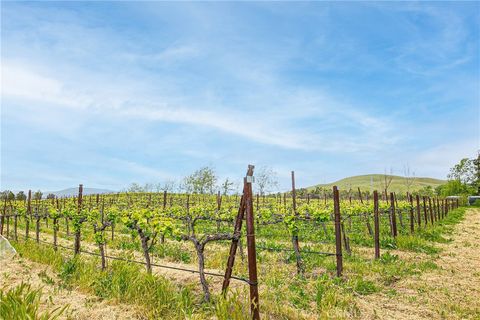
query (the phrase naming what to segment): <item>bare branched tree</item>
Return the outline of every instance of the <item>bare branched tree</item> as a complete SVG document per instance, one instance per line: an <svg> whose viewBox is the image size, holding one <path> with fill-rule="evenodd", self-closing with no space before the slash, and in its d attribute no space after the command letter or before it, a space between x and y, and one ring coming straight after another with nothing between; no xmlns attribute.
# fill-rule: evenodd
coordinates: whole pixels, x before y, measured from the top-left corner
<svg viewBox="0 0 480 320"><path fill-rule="evenodd" d="M157 192L161 192L161 191L169 193L174 192L175 189L177 184L176 183L174 180L166 180L165 182L156 184L155 188Z"/></svg>
<svg viewBox="0 0 480 320"><path fill-rule="evenodd" d="M407 165L405 165L403 170L404 178L404 183L407 189L407 192L410 193L411 191L411 189L416 179L414 170L412 172L408 163Z"/></svg>
<svg viewBox="0 0 480 320"><path fill-rule="evenodd" d="M394 169L390 168L390 172L391 173L387 174L387 169L384 170L384 174L382 178L381 183L383 189L387 198L388 194L388 190L392 182L393 178L393 170Z"/></svg>
<svg viewBox="0 0 480 320"><path fill-rule="evenodd" d="M278 186L277 173L271 168L265 166L261 166L256 172L255 177L255 184L257 188L257 192L261 195L264 195L269 192L274 191L272 190Z"/></svg>
<svg viewBox="0 0 480 320"><path fill-rule="evenodd" d="M226 178L224 182L221 185L221 190L223 195L226 195L230 193L231 191L235 190L235 183L227 178Z"/></svg>

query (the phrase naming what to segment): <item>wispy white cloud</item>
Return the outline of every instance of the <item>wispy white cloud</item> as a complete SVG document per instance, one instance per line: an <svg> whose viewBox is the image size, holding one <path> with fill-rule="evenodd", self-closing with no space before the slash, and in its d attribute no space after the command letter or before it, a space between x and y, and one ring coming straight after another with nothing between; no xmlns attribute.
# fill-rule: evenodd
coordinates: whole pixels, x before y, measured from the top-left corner
<svg viewBox="0 0 480 320"><path fill-rule="evenodd" d="M291 166L310 180L338 178L367 168L378 172L389 166L407 162L411 155L404 150L432 150L431 155L444 150L434 148L476 133L470 119L478 104L478 72L465 66L478 66L478 44L472 43L472 29L465 22L462 13L421 5L406 10L390 4L372 5L381 9L372 11L369 4L347 6L320 3L304 4L292 10L288 4L211 4L207 5L151 3L141 7L126 3L110 14L95 12L95 6L74 10L82 4L50 5L8 4L2 36L2 126L8 128L11 140L2 139L2 152L7 160L6 168L11 172L19 169L16 159L31 159L22 165L54 174L55 159L63 157L75 168L89 168L106 174L97 176L108 185L121 184L135 176L144 181L150 177L160 180L183 174L197 163L215 161L224 176L253 161L269 164L285 172L279 176L286 181ZM426 153L416 162L423 166L435 168L435 159ZM38 152L59 146L65 151L43 159ZM465 149L451 148L452 159L462 154ZM375 17L385 19L392 18L380 29ZM430 23L425 25L413 18L416 14ZM431 172L437 174L447 166L443 163ZM457 117L450 117L454 108L462 108ZM89 179L95 180L95 175L86 173ZM61 168L63 175L71 168ZM71 181L83 178L75 175Z"/></svg>
<svg viewBox="0 0 480 320"><path fill-rule="evenodd" d="M73 91L73 86L51 76L37 73L26 64L11 64L7 61L3 64L2 77L3 90L2 97L11 101L34 103L39 107L47 105L51 108L69 108L78 109L86 115L93 113L107 116L113 113L115 117L136 118L151 121L159 121L209 127L228 134L232 134L246 138L255 142L289 149L334 151L345 150L355 151L358 147L367 148L372 145L361 137L338 137L335 144L326 144L327 139L335 138L331 133L322 130L322 125L327 123L331 119L335 123L342 117L348 120L348 125L358 127L360 133L368 134L373 127L377 133L386 131L385 119L380 119L338 103L325 95L317 95L306 92L302 94L294 93L285 95L283 103L273 106L267 105L263 108L244 113L221 105L204 106L204 103L181 106L170 97L138 97L135 92L124 91L121 96L113 97L100 88L94 91L88 83L86 88L77 87ZM314 132L296 127L296 120L304 118L308 119L312 117L318 118L318 127ZM283 94L270 89L272 94L283 96ZM90 74L88 78L95 78L95 74ZM141 81L136 80L136 84L141 86ZM119 83L120 88L127 86ZM151 102L158 100L158 103Z"/></svg>

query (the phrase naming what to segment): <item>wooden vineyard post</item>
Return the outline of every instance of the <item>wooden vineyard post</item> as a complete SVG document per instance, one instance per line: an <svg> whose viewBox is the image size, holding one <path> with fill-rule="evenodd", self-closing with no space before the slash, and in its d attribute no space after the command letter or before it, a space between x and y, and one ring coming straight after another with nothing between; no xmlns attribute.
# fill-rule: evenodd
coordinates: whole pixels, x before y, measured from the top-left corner
<svg viewBox="0 0 480 320"><path fill-rule="evenodd" d="M80 248L81 234L80 229L76 230L75 231L75 237L74 254L77 255L80 253ZM78 213L77 213L80 217L82 205L83 191L83 185L81 184L79 185L78 200Z"/></svg>
<svg viewBox="0 0 480 320"><path fill-rule="evenodd" d="M25 236L28 241L29 237L29 231L31 212L31 190L28 191L27 206L27 210L26 219L25 224L26 222L25 229Z"/></svg>
<svg viewBox="0 0 480 320"><path fill-rule="evenodd" d="M292 235L292 242L296 258L297 270L297 274L302 275L303 273L303 266L301 258L299 244L298 236L299 235L296 234ZM296 204L296 199L295 180L294 171L291 172L292 186L292 202L295 218L298 216Z"/></svg>
<svg viewBox="0 0 480 320"><path fill-rule="evenodd" d="M253 206L253 197L252 186L254 165L249 165L246 177L244 179L244 183L243 194L241 198L239 210L235 222L234 232L237 236L232 241L226 270L222 287L222 291L224 295L226 294L232 274L235 258L241 232L243 218L245 215L246 220L247 242L248 258L249 280L250 292L251 314L253 320L260 320L258 286L256 257L255 236Z"/></svg>
<svg viewBox="0 0 480 320"><path fill-rule="evenodd" d="M410 232L413 233L414 233L414 214L413 199L412 195L408 194L410 195L407 196L410 204Z"/></svg>
<svg viewBox="0 0 480 320"><path fill-rule="evenodd" d="M217 232L220 232L221 227L221 223L219 218L218 218L220 215L221 206L222 202L222 196L219 190L216 197L217 207L217 219L216 224L217 228Z"/></svg>
<svg viewBox="0 0 480 320"><path fill-rule="evenodd" d="M400 224L401 229L405 228L404 227L403 221L403 217L402 210L399 210L398 212L398 216ZM395 203L395 207L398 208L399 206L398 207L398 202L397 197L395 192L393 192Z"/></svg>
<svg viewBox="0 0 480 320"><path fill-rule="evenodd" d="M167 199L167 191L165 190L163 194L163 209L167 208L166 207Z"/></svg>
<svg viewBox="0 0 480 320"><path fill-rule="evenodd" d="M0 220L0 234L3 235L4 226L5 222L6 209L7 205L6 203L7 201L7 197L5 197L4 202L3 213Z"/></svg>
<svg viewBox="0 0 480 320"><path fill-rule="evenodd" d="M337 277L341 277L343 269L342 245L341 236L341 220L340 209L339 194L337 186L333 186L334 211L335 223L335 227L336 249L336 261L337 273Z"/></svg>
<svg viewBox="0 0 480 320"><path fill-rule="evenodd" d="M417 220L418 228L422 227L421 226L421 216L420 199L418 193L416 196L416 204L417 218L418 222Z"/></svg>
<svg viewBox="0 0 480 320"><path fill-rule="evenodd" d="M378 197L378 193L375 189L373 196L374 196L374 235L375 255L375 259L379 259L380 257L380 252L379 231L379 210Z"/></svg>
<svg viewBox="0 0 480 320"><path fill-rule="evenodd" d="M426 203L426 199L424 195L423 197L423 207L424 215L424 219L425 227L428 223L427 208Z"/></svg>
<svg viewBox="0 0 480 320"><path fill-rule="evenodd" d="M254 226L253 203L252 187L253 177L248 175L245 180L246 188L246 197L245 201L247 241L247 246L248 254L247 254L249 274L250 286L250 295L251 311L252 319L256 320L260 319L259 310L259 297L258 292L257 271L256 256L255 235Z"/></svg>
<svg viewBox="0 0 480 320"><path fill-rule="evenodd" d="M17 234L18 226L18 214L14 212L13 211L14 217L14 237L15 241L18 241L18 232Z"/></svg>
<svg viewBox="0 0 480 320"><path fill-rule="evenodd" d="M390 193L391 209L391 218L392 230L392 234L394 238L397 237L398 233L397 235L396 215L395 204L394 193L392 192Z"/></svg>
<svg viewBox="0 0 480 320"><path fill-rule="evenodd" d="M437 201L437 206L438 214L440 219L443 219L442 209L441 207L439 198L437 196L436 203Z"/></svg>
<svg viewBox="0 0 480 320"><path fill-rule="evenodd" d="M433 214L432 205L432 198L428 197L428 211L430 211L430 222L432 223L432 227L434 222L435 219Z"/></svg>
<svg viewBox="0 0 480 320"><path fill-rule="evenodd" d="M36 237L36 242L38 245L39 241L40 225L40 216L38 202L36 204L35 217L36 223L35 227Z"/></svg>

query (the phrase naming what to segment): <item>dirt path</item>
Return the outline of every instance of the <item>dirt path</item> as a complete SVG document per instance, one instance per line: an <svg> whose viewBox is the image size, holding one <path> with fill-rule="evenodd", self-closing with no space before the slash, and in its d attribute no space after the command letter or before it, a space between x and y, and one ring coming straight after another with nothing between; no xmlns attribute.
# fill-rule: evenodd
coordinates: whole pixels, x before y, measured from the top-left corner
<svg viewBox="0 0 480 320"><path fill-rule="evenodd" d="M435 262L439 268L417 276L413 276L399 282L394 285L391 292L384 292L363 297L357 301L361 311L360 319L480 319L480 209L471 209L466 212L465 219L455 227L453 236L454 242L438 245L443 249Z"/></svg>
<svg viewBox="0 0 480 320"><path fill-rule="evenodd" d="M97 297L80 292L77 290L68 290L60 287L58 278L50 267L21 258L17 255L15 258L0 260L0 288L7 290L16 286L23 282L31 285L33 289L42 288L42 294L40 310L51 310L57 307L69 306L60 319L97 320L130 319L142 319L135 307L124 304L118 305L103 301Z"/></svg>

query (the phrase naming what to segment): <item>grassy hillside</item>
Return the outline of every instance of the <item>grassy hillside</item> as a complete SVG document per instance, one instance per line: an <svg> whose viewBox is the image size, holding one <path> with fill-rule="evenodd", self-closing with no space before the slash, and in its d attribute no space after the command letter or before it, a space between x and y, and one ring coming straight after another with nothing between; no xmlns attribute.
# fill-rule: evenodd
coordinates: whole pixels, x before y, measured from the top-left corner
<svg viewBox="0 0 480 320"><path fill-rule="evenodd" d="M331 188L333 185L337 185L340 190L347 190L351 188L356 190L359 186L362 191L378 190L382 190L383 186L384 174L371 174L367 175L362 175L349 177L327 184L321 184L309 187L307 189L312 190L318 186ZM426 186L430 186L433 188L445 183L447 181L438 179L422 177L419 177L414 180L411 191L419 190ZM406 180L404 177L392 175L393 179L389 187L389 191L400 193L403 193L407 191Z"/></svg>

